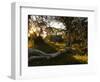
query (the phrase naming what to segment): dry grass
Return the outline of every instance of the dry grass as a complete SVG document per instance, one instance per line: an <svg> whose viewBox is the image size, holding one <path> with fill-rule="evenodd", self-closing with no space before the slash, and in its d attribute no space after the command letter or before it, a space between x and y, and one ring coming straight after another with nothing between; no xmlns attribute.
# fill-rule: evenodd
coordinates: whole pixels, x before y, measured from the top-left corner
<svg viewBox="0 0 100 82"><path fill-rule="evenodd" d="M73 56L73 57L81 62L89 63L88 62L88 56L86 55L81 55L83 56L77 55Z"/></svg>

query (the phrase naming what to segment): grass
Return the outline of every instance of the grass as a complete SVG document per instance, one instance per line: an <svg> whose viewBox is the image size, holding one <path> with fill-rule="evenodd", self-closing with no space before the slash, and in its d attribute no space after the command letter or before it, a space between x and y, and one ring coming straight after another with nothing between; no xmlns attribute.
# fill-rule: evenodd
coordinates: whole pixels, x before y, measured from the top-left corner
<svg viewBox="0 0 100 82"><path fill-rule="evenodd" d="M44 40L40 38L39 38L35 41L34 42L34 46L31 48L35 48L40 50L46 53L54 53L60 51L63 52L58 56L54 58L46 59L47 58L35 59L28 62L29 64L27 65L32 66L38 66L53 65L64 65L79 64L87 64L88 62L88 55L85 54L87 53L85 53L80 49L79 45L74 45L71 47L66 47L66 42L65 44L65 42L60 43L56 42L52 42L48 40ZM38 55L38 53L35 54L34 52L33 55ZM66 52L64 52L63 51L65 50L65 47L66 49Z"/></svg>
<svg viewBox="0 0 100 82"><path fill-rule="evenodd" d="M77 55L73 56L73 57L83 63L88 63L88 56L86 55L80 55L82 56L78 55Z"/></svg>
<svg viewBox="0 0 100 82"><path fill-rule="evenodd" d="M63 51L64 50L66 45L65 42L60 43L58 42L53 42L48 40L45 42L54 48L58 51Z"/></svg>
<svg viewBox="0 0 100 82"><path fill-rule="evenodd" d="M32 48L38 49L46 53L53 53L57 52L57 51L54 46L50 45L49 43L45 42L46 41L41 38L38 38L39 40L34 41L34 47Z"/></svg>
<svg viewBox="0 0 100 82"><path fill-rule="evenodd" d="M76 56L70 55L72 54L63 53L58 56L57 57L48 59L44 58L39 59L35 59L31 61L29 61L29 66L41 66L54 65L69 65L82 64L87 64L87 59L86 61L87 57L79 56L78 55Z"/></svg>

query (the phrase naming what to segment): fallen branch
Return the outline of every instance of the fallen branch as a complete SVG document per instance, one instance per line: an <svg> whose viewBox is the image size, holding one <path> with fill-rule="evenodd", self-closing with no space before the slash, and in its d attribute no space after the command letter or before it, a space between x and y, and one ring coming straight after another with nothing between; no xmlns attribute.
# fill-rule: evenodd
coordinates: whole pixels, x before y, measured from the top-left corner
<svg viewBox="0 0 100 82"><path fill-rule="evenodd" d="M29 60L42 58L47 58L45 59L53 58L61 54L61 52L51 53L46 53L42 51L37 49L33 49L29 48L28 50L30 55L31 52L32 55L33 52L33 55L30 56L29 59ZM35 54L34 56L34 52Z"/></svg>

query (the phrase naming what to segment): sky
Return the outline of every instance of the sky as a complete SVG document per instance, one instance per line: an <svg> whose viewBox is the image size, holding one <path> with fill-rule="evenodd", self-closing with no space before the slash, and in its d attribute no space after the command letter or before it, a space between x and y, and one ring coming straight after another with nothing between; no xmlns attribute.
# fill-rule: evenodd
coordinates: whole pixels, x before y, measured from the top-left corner
<svg viewBox="0 0 100 82"><path fill-rule="evenodd" d="M63 23L58 21L51 21L50 26L53 27L58 28L65 29L65 27Z"/></svg>
<svg viewBox="0 0 100 82"><path fill-rule="evenodd" d="M44 21L46 21L48 25L46 26L55 27L53 28L57 28L60 29L58 28L65 29L65 27L63 23L54 19L56 18L53 16L47 16L47 19L44 18ZM35 22L36 18L37 17L39 16L34 16L33 14L32 18Z"/></svg>

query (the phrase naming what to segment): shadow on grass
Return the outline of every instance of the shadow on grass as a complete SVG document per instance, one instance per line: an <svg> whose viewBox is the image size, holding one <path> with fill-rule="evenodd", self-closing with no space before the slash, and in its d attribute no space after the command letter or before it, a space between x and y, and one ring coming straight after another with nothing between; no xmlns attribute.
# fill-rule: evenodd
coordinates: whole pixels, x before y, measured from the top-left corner
<svg viewBox="0 0 100 82"><path fill-rule="evenodd" d="M44 57L45 58L35 59L34 59L28 62L28 65L31 66L42 66L55 65L68 65L81 64L88 64L85 62L81 62L81 61L74 58L73 55L69 54L69 56L67 53L63 53L58 56L53 58L48 59Z"/></svg>
<svg viewBox="0 0 100 82"><path fill-rule="evenodd" d="M73 64L71 65L78 64L87 64L87 62L83 62L80 60L78 60L74 57L73 57L72 53L74 52L72 50L68 50L67 48L66 52L63 52L59 55L55 57L47 59L49 58L45 57L45 56L41 58L42 57L38 58L34 58L28 61L28 66L41 66L56 65L69 65ZM38 37L33 41L35 41L35 45L36 45L34 48L39 50L48 54L49 53L54 53L58 51L52 46L51 46L42 39L42 37ZM30 53L29 51L28 56L28 57L33 56L38 56L39 57L41 53L38 52L34 52Z"/></svg>
<svg viewBox="0 0 100 82"><path fill-rule="evenodd" d="M34 40L35 42L35 47L34 48L42 51L46 53L54 53L58 51L53 47L51 46L43 40L41 36L40 36L38 37Z"/></svg>

